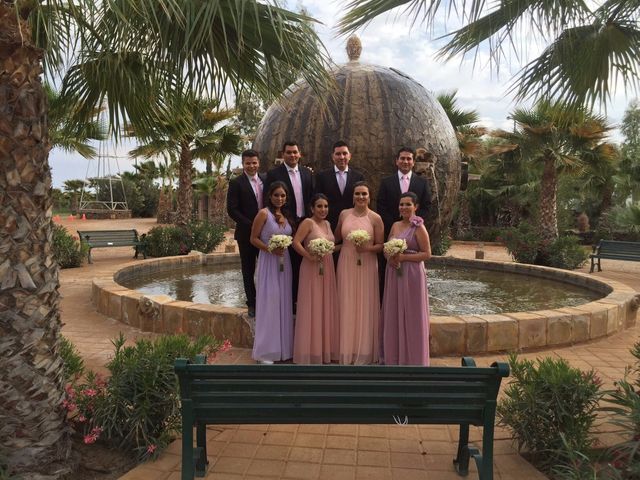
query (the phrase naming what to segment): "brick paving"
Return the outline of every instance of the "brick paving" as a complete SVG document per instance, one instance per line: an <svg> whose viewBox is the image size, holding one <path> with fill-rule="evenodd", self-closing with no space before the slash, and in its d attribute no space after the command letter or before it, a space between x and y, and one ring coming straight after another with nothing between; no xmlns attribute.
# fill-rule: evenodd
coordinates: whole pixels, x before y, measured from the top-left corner
<svg viewBox="0 0 640 480"><path fill-rule="evenodd" d="M209 469L207 480L238 479L273 479L354 480L359 479L444 480L460 478L451 467L457 444L457 428L452 426L394 425L230 425L212 427L208 429ZM63 334L75 344L89 368L102 372L114 349L110 341L122 332L130 342L155 335L137 330L98 313L91 303L91 279L131 260L132 248L96 249L94 253L94 264L61 271L61 279ZM623 377L626 366L632 364L634 359L629 351L638 338L640 325L597 341L567 347L522 354L526 358L549 356L564 358L577 368L596 370L607 387ZM503 480L540 479L546 478L517 454L507 430L497 427L495 444L495 478ZM180 441L176 440L157 460L140 465L123 476L120 480L172 480L180 478ZM612 261L603 261L603 271L592 275L620 281L640 292L640 263ZM86 221L81 224L64 219L62 223L72 231L79 227L101 229L136 228L143 233L155 225L154 219ZM252 363L249 349L234 349L218 358L223 363ZM608 425L600 422L598 440L606 446L621 440L620 435ZM476 244L455 244L447 254L463 258L475 258ZM503 247L491 245L484 245L485 260L511 261ZM497 360L505 360L505 355L475 356L478 365L487 365ZM458 365L461 360L457 357L432 358L433 365ZM480 430L472 428L471 441L480 440ZM469 478L477 478L473 464Z"/></svg>

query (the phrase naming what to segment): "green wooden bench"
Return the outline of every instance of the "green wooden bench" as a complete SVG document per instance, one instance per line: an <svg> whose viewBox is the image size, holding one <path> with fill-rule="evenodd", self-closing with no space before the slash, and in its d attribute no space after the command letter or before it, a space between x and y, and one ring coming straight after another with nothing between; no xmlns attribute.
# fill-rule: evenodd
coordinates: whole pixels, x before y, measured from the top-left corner
<svg viewBox="0 0 640 480"><path fill-rule="evenodd" d="M146 233L139 237L136 229L129 230L110 230L88 231L77 231L81 241L89 246L88 255L88 263L92 263L92 259L91 252L93 248L106 247L110 247L133 246L135 250L134 258L138 258L138 254L142 253L144 259L146 259L146 243L145 241Z"/></svg>
<svg viewBox="0 0 640 480"><path fill-rule="evenodd" d="M629 261L640 261L640 242L613 241L611 240L600 240L598 244L593 247L593 253L590 254L591 264L590 273L593 273L596 263L598 268L598 272L602 271L600 263L600 259L611 259Z"/></svg>
<svg viewBox="0 0 640 480"><path fill-rule="evenodd" d="M453 462L459 475L467 475L470 457L475 460L480 480L493 480L493 447L496 400L502 378L510 374L506 363L494 363L490 368L477 368L472 358L462 358L462 367L300 365L205 365L200 356L194 364L182 358L175 361L175 369L180 385L182 420L182 480L190 480L197 476L205 476L207 467L206 425L223 424L451 424L460 426L457 454ZM469 425L483 426L482 452L468 444ZM194 427L197 444L194 449Z"/></svg>

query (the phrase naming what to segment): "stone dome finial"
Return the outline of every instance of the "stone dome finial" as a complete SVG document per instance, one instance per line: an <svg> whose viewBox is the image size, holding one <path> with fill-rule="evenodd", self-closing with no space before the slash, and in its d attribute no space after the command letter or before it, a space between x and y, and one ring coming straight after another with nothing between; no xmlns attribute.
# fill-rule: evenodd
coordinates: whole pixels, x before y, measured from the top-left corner
<svg viewBox="0 0 640 480"><path fill-rule="evenodd" d="M358 61L360 57L362 50L362 44L358 36L353 35L348 38L347 43L346 50L350 61Z"/></svg>

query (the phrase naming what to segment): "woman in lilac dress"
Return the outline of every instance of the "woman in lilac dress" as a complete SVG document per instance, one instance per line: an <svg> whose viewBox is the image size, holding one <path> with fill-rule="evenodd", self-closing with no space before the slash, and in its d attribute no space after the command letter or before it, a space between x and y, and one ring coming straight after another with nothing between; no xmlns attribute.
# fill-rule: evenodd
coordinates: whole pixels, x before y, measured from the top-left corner
<svg viewBox="0 0 640 480"><path fill-rule="evenodd" d="M408 247L404 252L387 258L384 294L381 315L382 348L381 361L388 365L429 365L429 305L424 261L431 257L430 239L422 218L414 215L418 207L417 196L412 192L407 192L400 197L399 209L402 220L394 223L389 234L389 239L405 239Z"/></svg>
<svg viewBox="0 0 640 480"><path fill-rule="evenodd" d="M292 359L293 353L292 275L291 264L288 250L284 248L276 249L270 252L268 248L269 241L272 235L292 235L294 228L287 209L287 188L283 182L277 181L270 184L267 199L267 206L259 211L253 222L250 240L252 244L260 250L257 263L255 334L252 357L259 363L270 364L276 361Z"/></svg>

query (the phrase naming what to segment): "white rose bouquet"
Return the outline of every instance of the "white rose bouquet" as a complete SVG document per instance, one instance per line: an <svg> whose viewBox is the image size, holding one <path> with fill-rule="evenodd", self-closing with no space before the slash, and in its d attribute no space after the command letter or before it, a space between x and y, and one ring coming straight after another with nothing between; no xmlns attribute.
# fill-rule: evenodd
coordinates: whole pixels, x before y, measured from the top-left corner
<svg viewBox="0 0 640 480"><path fill-rule="evenodd" d="M272 252L277 249L285 249L289 247L292 243L292 237L287 235L276 234L271 236L269 240L268 247L268 251ZM280 255L279 260L279 271L282 272L284 271L284 257Z"/></svg>
<svg viewBox="0 0 640 480"><path fill-rule="evenodd" d="M321 258L328 254L333 252L335 246L334 242L332 242L323 238L317 238L310 241L307 246L309 251L314 255L320 258L321 260L319 264L319 275L324 275L324 263Z"/></svg>
<svg viewBox="0 0 640 480"><path fill-rule="evenodd" d="M355 230L351 232L347 235L347 240L351 242L357 246L362 246L368 242L369 242L371 238L368 232L365 230L358 229L360 230ZM362 265L361 259L358 253L357 265Z"/></svg>
<svg viewBox="0 0 640 480"><path fill-rule="evenodd" d="M407 248L407 244L405 239L393 239L384 243L383 250L386 255L390 257L403 253ZM397 268L397 275L402 277L402 266L400 263Z"/></svg>

